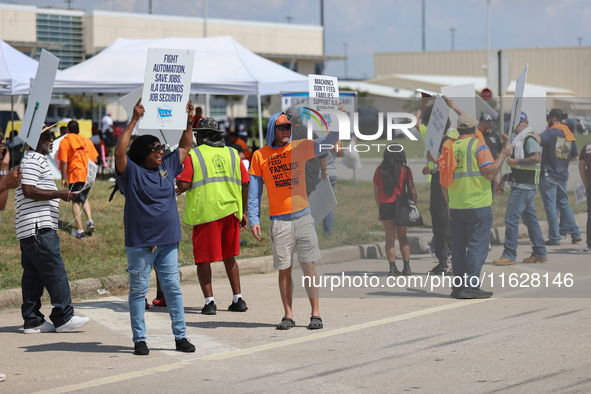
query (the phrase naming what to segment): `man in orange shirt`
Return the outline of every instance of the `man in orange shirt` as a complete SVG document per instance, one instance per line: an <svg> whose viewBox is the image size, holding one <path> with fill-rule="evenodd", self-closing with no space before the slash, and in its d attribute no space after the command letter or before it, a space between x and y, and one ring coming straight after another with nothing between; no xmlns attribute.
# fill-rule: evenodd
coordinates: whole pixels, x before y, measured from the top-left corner
<svg viewBox="0 0 591 394"><path fill-rule="evenodd" d="M68 124L68 134L61 142L57 157L60 166L62 178L62 185L63 189L70 189L71 192L79 192L83 187L87 178L87 169L89 160L96 162L98 155L93 143L87 138L79 135L79 126L77 121L72 120ZM87 200L88 188L79 193L77 197L73 199L73 212L78 230L70 234L81 240L85 240L85 232L82 225L81 214L82 207L87 218L87 225L86 234L90 236L94 232L95 228L91 215L91 209L90 204Z"/></svg>
<svg viewBox="0 0 591 394"><path fill-rule="evenodd" d="M319 156L336 144L339 138L338 132L331 132L324 137L316 140L291 140L291 119L283 112L272 115L268 122L266 139L267 145L255 152L252 158L250 170L250 183L248 205L248 216L251 232L256 239L260 241L260 208L263 184L266 185L269 205L270 225L269 232L272 245L274 268L279 270L279 286L285 314L277 329L287 330L295 326L292 308L292 285L291 270L294 254L297 250L298 258L305 278L314 278L317 274L313 263L321 257L318 240L306 194L305 163L308 159ZM324 328L319 311L318 288L314 287L310 281L305 280L306 290L311 304L312 314L308 328L313 329Z"/></svg>
<svg viewBox="0 0 591 394"><path fill-rule="evenodd" d="M250 162L252 158L252 154L248 146L244 140L239 137L239 133L235 131L235 132L226 133L225 136L226 137L228 142L228 146L233 146L231 145L237 144L241 146L246 160Z"/></svg>

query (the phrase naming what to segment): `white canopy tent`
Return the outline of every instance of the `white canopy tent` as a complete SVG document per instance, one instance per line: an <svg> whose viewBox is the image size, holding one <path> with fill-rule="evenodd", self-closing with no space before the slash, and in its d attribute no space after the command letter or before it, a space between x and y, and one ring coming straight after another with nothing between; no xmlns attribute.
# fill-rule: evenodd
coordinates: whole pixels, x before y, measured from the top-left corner
<svg viewBox="0 0 591 394"><path fill-rule="evenodd" d="M38 66L38 61L27 56L9 45L0 39L0 94L5 95L15 95L28 94L30 90L30 80L35 77Z"/></svg>
<svg viewBox="0 0 591 394"><path fill-rule="evenodd" d="M308 91L308 78L251 52L230 37L209 38L117 39L113 44L94 57L61 72L56 79L54 92L83 93L128 93L143 86L148 47L192 49L196 51L192 78L191 93L227 95L235 94L248 95L257 95L259 99L259 136L262 144L262 137L260 109L260 96L280 93L284 91Z"/></svg>

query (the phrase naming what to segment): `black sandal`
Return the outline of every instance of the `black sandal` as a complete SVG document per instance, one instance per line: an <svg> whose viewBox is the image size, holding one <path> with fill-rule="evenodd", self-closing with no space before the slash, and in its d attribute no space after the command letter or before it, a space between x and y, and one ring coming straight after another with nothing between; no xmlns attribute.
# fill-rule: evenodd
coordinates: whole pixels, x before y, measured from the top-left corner
<svg viewBox="0 0 591 394"><path fill-rule="evenodd" d="M310 323L307 328L311 330L318 329L322 329L323 327L323 323L321 317L317 316L312 316L310 319Z"/></svg>
<svg viewBox="0 0 591 394"><path fill-rule="evenodd" d="M276 329L279 330L288 330L295 326L295 321L292 319L287 317L283 317L281 323L276 326Z"/></svg>

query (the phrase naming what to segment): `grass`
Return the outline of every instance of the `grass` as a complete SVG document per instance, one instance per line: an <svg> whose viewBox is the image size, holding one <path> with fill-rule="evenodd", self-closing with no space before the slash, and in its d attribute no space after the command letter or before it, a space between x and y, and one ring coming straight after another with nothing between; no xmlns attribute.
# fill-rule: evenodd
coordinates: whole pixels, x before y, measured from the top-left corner
<svg viewBox="0 0 591 394"><path fill-rule="evenodd" d="M119 274L124 274L127 267L127 259L125 254L123 216L124 197L118 194L110 204L108 200L112 183L99 179L91 191L90 200L93 217L97 230L93 236L81 242L68 234L75 229L71 226L64 228L73 218L70 204L60 203L60 219L66 222L60 224L59 234L61 245L61 251L69 279L73 280ZM352 181L338 180L335 194L339 202L335 209L335 223L332 237L318 236L321 249L383 241L383 228L379 220L371 182L359 181L353 186ZM0 245L2 252L0 259L0 289L19 288L22 271L20 264L20 248L15 236L14 215L14 191L11 190L6 210L2 214L2 222L0 226ZM248 231L242 232L242 239L247 241L248 245L241 248L240 258L247 258L268 255L272 253L268 232L269 224L267 199L264 191L261 214L262 241L257 241ZM192 227L181 224L182 238L179 248L179 262L183 265L194 265L191 237ZM424 227L431 227L432 223L429 211L429 184L420 183L416 185L419 200L418 206L424 221ZM505 209L509 193L496 196L492 206L494 217L493 227L503 226ZM570 194L570 203L575 213L586 212L586 203L575 204L574 195ZM535 200L537 215L540 220L545 220L545 212L539 194ZM179 215L181 223L184 215L186 200L184 195L178 198Z"/></svg>

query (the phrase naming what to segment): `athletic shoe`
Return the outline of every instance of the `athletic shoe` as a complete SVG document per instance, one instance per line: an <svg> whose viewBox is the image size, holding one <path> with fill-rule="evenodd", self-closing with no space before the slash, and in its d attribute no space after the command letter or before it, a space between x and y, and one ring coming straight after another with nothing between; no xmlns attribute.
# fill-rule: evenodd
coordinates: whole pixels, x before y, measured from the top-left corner
<svg viewBox="0 0 591 394"><path fill-rule="evenodd" d="M216 315L217 311L217 308L214 301L212 301L204 306L202 309L201 313L205 315Z"/></svg>
<svg viewBox="0 0 591 394"><path fill-rule="evenodd" d="M582 239L580 236L572 239L572 244L574 244L578 243L582 241Z"/></svg>
<svg viewBox="0 0 591 394"><path fill-rule="evenodd" d="M69 321L62 325L56 328L56 332L61 333L63 332L75 330L80 328L87 324L90 320L90 318L86 317L73 316Z"/></svg>
<svg viewBox="0 0 591 394"><path fill-rule="evenodd" d="M24 333L27 334L46 333L53 332L57 331L53 324L47 321L44 321L44 323L36 327L30 328L24 328Z"/></svg>
<svg viewBox="0 0 591 394"><path fill-rule="evenodd" d="M166 301L164 295L161 299L156 298L152 301L152 305L154 306L161 307L166 307L167 305Z"/></svg>
<svg viewBox="0 0 591 394"><path fill-rule="evenodd" d="M545 243L546 246L559 246L561 245L560 241L554 241L546 240Z"/></svg>
<svg viewBox="0 0 591 394"><path fill-rule="evenodd" d="M586 253L591 252L591 248L588 246L584 246L586 247L582 249L577 251L577 253Z"/></svg>
<svg viewBox="0 0 591 394"><path fill-rule="evenodd" d="M149 355L149 350L145 341L141 341L134 344L134 354L137 355Z"/></svg>
<svg viewBox="0 0 591 394"><path fill-rule="evenodd" d="M85 240L85 234L83 230L79 230L81 231L75 231L71 232L71 235L75 237L80 240Z"/></svg>
<svg viewBox="0 0 591 394"><path fill-rule="evenodd" d="M483 291L482 289L478 288L468 288L470 289L465 289L459 292L458 297L458 298L463 299L486 299L492 297L493 293L491 292Z"/></svg>
<svg viewBox="0 0 591 394"><path fill-rule="evenodd" d="M540 263L548 261L548 258L546 257L539 257L531 255L529 258L525 258L523 261L523 263Z"/></svg>
<svg viewBox="0 0 591 394"><path fill-rule="evenodd" d="M93 221L89 221L91 220L87 221L87 226L86 233L88 236L92 236L95 230L95 227Z"/></svg>
<svg viewBox="0 0 591 394"><path fill-rule="evenodd" d="M6 380L6 375L4 373L0 373L0 382L2 382Z"/></svg>
<svg viewBox="0 0 591 394"><path fill-rule="evenodd" d="M244 300L240 297L237 302L231 304L228 308L229 311L239 312L243 312L247 310L248 310L248 308Z"/></svg>
<svg viewBox="0 0 591 394"><path fill-rule="evenodd" d="M503 256L500 257L500 258L493 260L493 264L501 266L515 265L516 263L516 261L515 261Z"/></svg>
<svg viewBox="0 0 591 394"><path fill-rule="evenodd" d="M195 346L188 341L187 338L183 338L179 340L175 340L176 345L176 349L177 351L186 352L195 352L196 349Z"/></svg>

